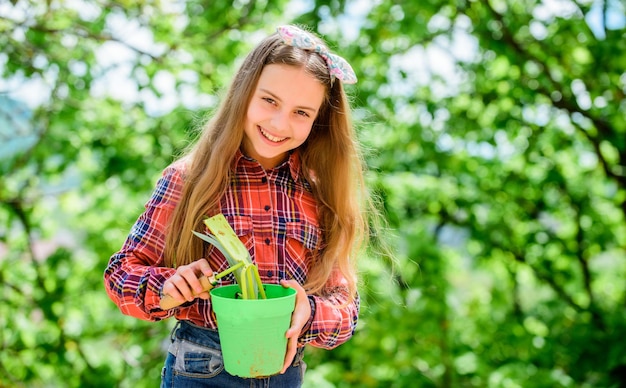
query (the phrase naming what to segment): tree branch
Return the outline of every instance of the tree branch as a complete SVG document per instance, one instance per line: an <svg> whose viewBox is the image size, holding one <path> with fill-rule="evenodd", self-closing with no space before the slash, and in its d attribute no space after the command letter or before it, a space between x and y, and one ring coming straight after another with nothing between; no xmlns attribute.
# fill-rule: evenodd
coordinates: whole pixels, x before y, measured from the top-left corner
<svg viewBox="0 0 626 388"><path fill-rule="evenodd" d="M579 126L576 126L594 145L598 157L602 162L603 168L606 174L617 181L621 188L626 188L626 174L622 172L626 169L626 150L620 150L620 165L621 169L618 173L612 169L600 151L599 144L602 139L612 139L617 132L608 122L601 118L594 115L580 107L575 99L569 98L562 92L562 98L556 102L552 97L549 89L556 90L567 90L567 88L559 83L547 72L543 73L550 84L550 88L540 86L536 89L550 99L556 107L567 111L570 115L574 113L578 113L590 120L598 131L598 135L594 136ZM536 63L544 69L549 69L548 65L531 53L516 40L504 20L503 16L496 11L488 2L482 2L487 8L495 20L499 21L502 27L502 38L505 43L514 50L527 61L531 61ZM626 214L626 201L621 205L625 216Z"/></svg>
<svg viewBox="0 0 626 388"><path fill-rule="evenodd" d="M22 27L36 31L49 34L59 34L72 35L81 38L91 39L95 41L104 42L110 41L119 43L139 54L147 56L156 61L160 61L171 50L171 46L163 55L158 56L134 46L120 38L116 37L111 34L100 32L102 33L93 33L80 24L75 25L72 29L62 29L50 28L40 24L26 24L26 22L19 22L0 15L0 20L13 24L13 30L17 27Z"/></svg>
<svg viewBox="0 0 626 388"><path fill-rule="evenodd" d="M594 305L594 295L592 291L591 284L591 275L587 259L585 258L584 251L584 233L582 232L581 219L581 215L579 211L577 214L577 227L576 240L578 247L576 256L578 261L580 265L583 276L583 282L584 288L587 294L590 301L590 305Z"/></svg>

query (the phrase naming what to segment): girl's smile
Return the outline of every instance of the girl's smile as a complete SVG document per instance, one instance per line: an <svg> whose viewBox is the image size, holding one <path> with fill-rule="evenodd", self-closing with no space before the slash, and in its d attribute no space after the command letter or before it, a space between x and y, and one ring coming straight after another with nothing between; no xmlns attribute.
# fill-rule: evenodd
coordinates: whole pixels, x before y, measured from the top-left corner
<svg viewBox="0 0 626 388"><path fill-rule="evenodd" d="M258 127L263 136L271 142L278 143L283 141L287 139L285 138L278 138L273 136L263 129L264 128Z"/></svg>
<svg viewBox="0 0 626 388"><path fill-rule="evenodd" d="M266 169L270 169L281 163L285 158L288 152L298 147L305 142L309 135L323 101L326 90L324 85L300 67L278 64L270 64L263 69L249 104L246 116L243 146L243 152L256 160Z"/></svg>

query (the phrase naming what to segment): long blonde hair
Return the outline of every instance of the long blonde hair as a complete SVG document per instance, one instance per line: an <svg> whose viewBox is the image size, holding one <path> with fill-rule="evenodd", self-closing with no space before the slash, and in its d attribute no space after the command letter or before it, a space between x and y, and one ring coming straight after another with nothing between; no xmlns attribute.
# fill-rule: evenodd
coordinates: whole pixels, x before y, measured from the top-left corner
<svg viewBox="0 0 626 388"><path fill-rule="evenodd" d="M165 247L165 264L172 267L187 264L204 256L202 240L193 237L191 230L202 230L202 220L208 215L212 215L219 211L219 202L229 183L232 161L243 140L245 119L248 105L264 66L271 64L281 64L303 68L326 86L326 95L308 138L300 147L303 174L310 184L318 205L318 216L325 246L312 261L304 288L311 294L323 293L326 284L335 269L340 271L347 280L351 295L356 295L356 259L368 235L367 225L362 205L367 202L363 174L363 164L350 116L349 103L340 81L331 82L328 67L322 58L317 54L284 44L276 33L261 42L245 59L235 76L226 95L212 119L205 125L199 139L184 158L188 164L181 198L170 220Z"/></svg>

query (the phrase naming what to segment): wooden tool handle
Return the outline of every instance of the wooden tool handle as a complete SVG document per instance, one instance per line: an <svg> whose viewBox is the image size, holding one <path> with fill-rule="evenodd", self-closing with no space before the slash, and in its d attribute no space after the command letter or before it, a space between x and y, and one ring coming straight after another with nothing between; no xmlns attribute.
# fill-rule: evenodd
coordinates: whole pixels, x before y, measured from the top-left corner
<svg viewBox="0 0 626 388"><path fill-rule="evenodd" d="M172 308L176 307L186 302L185 300L181 301L175 300L171 295L167 294L163 296L160 302L160 308L163 310L168 310ZM213 287L216 282L215 276L208 277L202 276L198 278L202 286L203 291L210 291ZM199 295L195 293L192 295L196 296Z"/></svg>

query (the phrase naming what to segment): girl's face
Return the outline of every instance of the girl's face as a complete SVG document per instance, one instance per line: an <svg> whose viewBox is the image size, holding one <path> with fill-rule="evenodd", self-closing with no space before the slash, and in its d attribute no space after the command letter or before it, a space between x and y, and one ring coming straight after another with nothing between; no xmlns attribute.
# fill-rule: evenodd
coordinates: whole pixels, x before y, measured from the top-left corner
<svg viewBox="0 0 626 388"><path fill-rule="evenodd" d="M249 104L245 122L245 132L242 146L245 154L255 159L266 169L271 169L281 163L286 157L287 153L303 144L310 134L313 123L319 111L325 95L325 86L311 75L305 72L303 68L279 64L265 65Z"/></svg>

